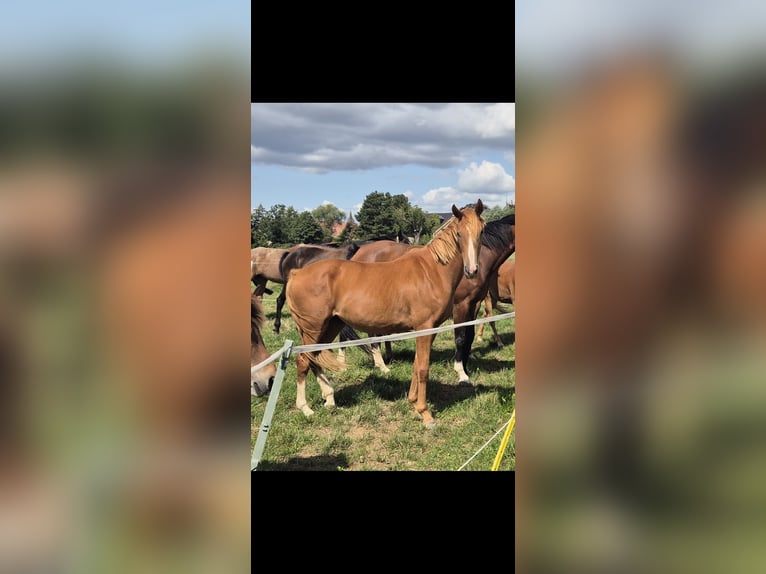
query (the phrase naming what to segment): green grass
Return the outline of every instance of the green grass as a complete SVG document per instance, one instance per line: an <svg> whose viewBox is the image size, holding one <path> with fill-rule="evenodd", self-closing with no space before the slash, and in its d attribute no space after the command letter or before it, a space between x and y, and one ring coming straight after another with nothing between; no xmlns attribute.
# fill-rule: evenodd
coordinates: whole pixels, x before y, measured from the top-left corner
<svg viewBox="0 0 766 574"><path fill-rule="evenodd" d="M295 408L296 388L295 358L291 356L258 470L456 470L475 454L510 418L515 405L515 345L513 341L514 319L495 323L505 345L499 349L491 340L491 331L485 329L485 342L474 342L468 371L475 388L459 387L454 369L454 333L450 331L438 334L434 340L427 393L429 407L438 424L432 431L425 428L407 399L412 372L415 338L393 343L394 357L387 375L374 368L372 361L359 347L346 348L346 359L350 367L342 373L328 375L335 390L336 409L331 411L324 407L318 384L311 372L307 379L306 397L315 415L309 419ZM283 310L281 334L272 332L277 299L281 286L270 284L275 294L263 296L267 322L262 333L270 353L276 350L289 338L298 346L301 340L286 305ZM463 470L490 470L504 434L499 433ZM259 432L268 397L251 397L251 449ZM506 471L515 469L515 441L512 433L499 468Z"/></svg>

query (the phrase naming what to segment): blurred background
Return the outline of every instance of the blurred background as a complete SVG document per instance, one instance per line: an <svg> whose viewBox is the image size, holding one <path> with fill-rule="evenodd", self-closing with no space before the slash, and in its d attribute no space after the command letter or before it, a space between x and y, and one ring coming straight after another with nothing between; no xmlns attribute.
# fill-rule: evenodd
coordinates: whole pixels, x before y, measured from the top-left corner
<svg viewBox="0 0 766 574"><path fill-rule="evenodd" d="M247 278L245 271L249 241L250 4L239 1L103 4L80 0L66 3L20 3L4 7L0 32L0 572L242 572L250 565L249 409L247 405Z"/></svg>
<svg viewBox="0 0 766 574"><path fill-rule="evenodd" d="M763 538L766 530L766 215L766 6L750 3L570 2L516 2L516 68L517 302L517 388L516 565L520 572L761 572L766 566Z"/></svg>

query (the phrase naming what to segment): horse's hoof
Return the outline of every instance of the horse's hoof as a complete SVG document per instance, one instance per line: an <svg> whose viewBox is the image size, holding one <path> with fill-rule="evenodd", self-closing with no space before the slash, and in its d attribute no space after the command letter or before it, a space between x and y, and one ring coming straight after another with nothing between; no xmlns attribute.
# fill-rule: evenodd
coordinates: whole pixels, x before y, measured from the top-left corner
<svg viewBox="0 0 766 574"><path fill-rule="evenodd" d="M306 405L304 405L304 406L300 408L301 412L307 417L311 417L314 413L314 412L311 408Z"/></svg>
<svg viewBox="0 0 766 574"><path fill-rule="evenodd" d="M458 382L459 386L470 387L474 387L474 384L468 379L464 380Z"/></svg>
<svg viewBox="0 0 766 574"><path fill-rule="evenodd" d="M437 425L436 426L436 422L432 420L432 421L425 423L424 424L425 428L429 430L435 429Z"/></svg>

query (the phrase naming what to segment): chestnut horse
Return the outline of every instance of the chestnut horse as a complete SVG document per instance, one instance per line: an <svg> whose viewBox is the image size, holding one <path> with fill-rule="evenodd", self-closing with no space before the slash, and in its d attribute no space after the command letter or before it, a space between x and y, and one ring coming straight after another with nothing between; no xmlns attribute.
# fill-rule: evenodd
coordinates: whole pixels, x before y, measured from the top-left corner
<svg viewBox="0 0 766 574"><path fill-rule="evenodd" d="M286 295L286 279L293 269L301 268L320 260L327 259L350 259L357 251L359 244L352 243L346 246L336 247L317 245L307 245L297 246L285 252L281 257L278 268L279 273L285 284L276 302L276 315L274 323L274 332L278 334L281 326L281 317Z"/></svg>
<svg viewBox="0 0 766 574"><path fill-rule="evenodd" d="M269 353L262 338L260 330L265 320L265 316L262 305L261 299L253 293L251 296L251 349L250 353L251 367L251 395L256 396L262 396L268 393L271 389L276 372L276 366L273 362L257 370L253 370L255 366L269 357Z"/></svg>
<svg viewBox="0 0 766 574"><path fill-rule="evenodd" d="M462 277L474 278L479 271L479 259L484 222L480 216L484 208L480 199L474 206L467 206L462 209L452 206L453 216L439 229L430 243L422 249L414 249L394 261L387 262L365 263L349 260L323 260L304 268L292 271L286 287L288 304L304 345L333 342L345 324L367 333L389 334L436 327L450 317L454 294ZM344 366L327 350L299 354L297 358L297 386L296 407L309 417L313 412L306 403L305 382L309 367L314 372L327 407L335 407L333 389L322 369L338 371ZM417 336L412 378L408 398L428 429L436 424L425 402L430 363L430 356L434 335Z"/></svg>
<svg viewBox="0 0 766 574"><path fill-rule="evenodd" d="M478 275L472 278L462 278L454 294L452 317L455 324L475 320L478 307L488 292L490 279L499 267L515 250L515 214L510 214L498 220L487 223L481 238L482 245ZM382 261L394 259L412 249L417 249L417 246L405 245L387 242L378 242L360 247L352 259L356 261ZM455 338L456 352L454 366L460 384L468 385L472 384L466 372L467 362L474 337L474 325L455 329ZM374 347L372 352L375 363L384 373L388 371L377 347ZM390 344L386 342L386 359L390 361Z"/></svg>
<svg viewBox="0 0 766 574"><path fill-rule="evenodd" d="M499 268L496 274L489 279L489 289L484 301L484 318L489 317L493 315L493 309L497 306L497 302L514 304L515 298L515 259L508 259ZM489 324L494 334L495 341L498 347L504 346L499 336L494 322L490 322ZM477 333L477 340L481 342L485 324L483 323L478 326Z"/></svg>

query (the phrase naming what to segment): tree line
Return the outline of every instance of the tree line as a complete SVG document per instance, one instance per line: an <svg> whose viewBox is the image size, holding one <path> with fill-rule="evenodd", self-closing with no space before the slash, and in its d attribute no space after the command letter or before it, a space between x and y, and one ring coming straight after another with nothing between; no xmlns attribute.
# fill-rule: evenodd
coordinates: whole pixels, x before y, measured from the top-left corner
<svg viewBox="0 0 766 574"><path fill-rule="evenodd" d="M277 204L267 209L260 205L251 212L251 247L263 246L282 247L301 243L312 244L336 242L342 244L363 240L405 236L417 245L427 243L442 222L438 214L427 214L419 207L411 204L404 194L393 195L376 191L367 195L355 219L332 204L323 204L310 211L299 212L291 206ZM486 209L483 215L488 222L515 212L515 205L506 205ZM335 234L343 222L347 222L340 232Z"/></svg>

